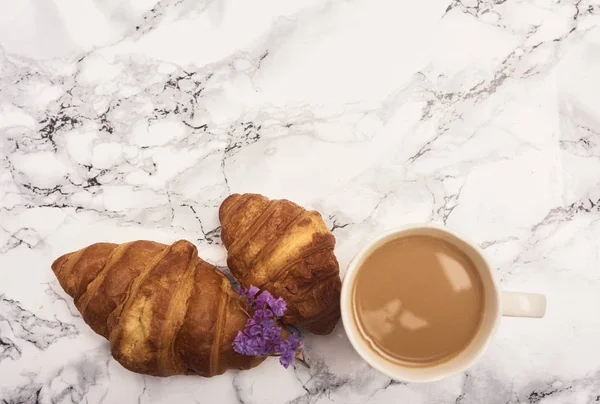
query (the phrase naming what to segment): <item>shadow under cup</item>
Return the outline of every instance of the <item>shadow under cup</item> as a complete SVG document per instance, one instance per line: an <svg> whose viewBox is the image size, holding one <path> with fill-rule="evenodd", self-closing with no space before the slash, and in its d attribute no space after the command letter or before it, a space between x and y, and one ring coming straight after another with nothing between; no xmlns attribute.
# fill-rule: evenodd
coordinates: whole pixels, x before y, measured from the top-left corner
<svg viewBox="0 0 600 404"><path fill-rule="evenodd" d="M480 357L485 350L496 328L500 315L500 302L499 291L491 268L482 251L476 246L466 241L445 228L431 225L409 226L385 234L359 252L350 264L343 280L341 299L342 320L349 339L355 350L374 368L392 378L400 381L413 382L425 382L434 381L464 371ZM401 237L408 236L429 236L444 240L459 248L471 261L477 270L483 286L484 304L482 318L476 333L467 347L445 361L429 365L417 364L411 366L389 360L384 357L372 348L361 331L356 319L353 288L356 276L365 260L371 252L386 243Z"/></svg>

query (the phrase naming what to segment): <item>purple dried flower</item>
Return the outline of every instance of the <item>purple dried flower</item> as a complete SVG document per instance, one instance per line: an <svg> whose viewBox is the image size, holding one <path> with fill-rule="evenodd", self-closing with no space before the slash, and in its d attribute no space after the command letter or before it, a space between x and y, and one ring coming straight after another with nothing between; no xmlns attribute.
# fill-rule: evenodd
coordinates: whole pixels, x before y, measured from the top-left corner
<svg viewBox="0 0 600 404"><path fill-rule="evenodd" d="M274 299L270 292L269 292L265 290L258 295L256 299L256 305L259 307L263 307L267 306L269 301Z"/></svg>
<svg viewBox="0 0 600 404"><path fill-rule="evenodd" d="M247 344L249 352L253 356L261 356L268 355L269 353L266 348L267 343L261 336L249 337Z"/></svg>
<svg viewBox="0 0 600 404"><path fill-rule="evenodd" d="M253 310L252 318L247 320L244 330L237 333L232 345L234 350L239 353L254 356L264 356L275 355L280 356L280 363L286 368L291 364L297 353L303 346L300 335L292 333L286 338L282 338L282 328L276 325L276 319L282 317L287 307L285 300L281 298L274 298L269 291L264 291L258 294L259 290L256 286L251 286L247 290L243 289L238 290Z"/></svg>
<svg viewBox="0 0 600 404"><path fill-rule="evenodd" d="M267 303L269 304L269 305L273 312L277 317L281 317L287 309L287 306L285 300L280 297L281 298L273 299Z"/></svg>
<svg viewBox="0 0 600 404"><path fill-rule="evenodd" d="M285 368L288 368L295 356L294 352L290 352L292 351L284 353L280 357L280 361L281 365Z"/></svg>
<svg viewBox="0 0 600 404"><path fill-rule="evenodd" d="M302 337L295 333L291 333L288 338L288 342L290 343L294 350L302 349L303 348Z"/></svg>
<svg viewBox="0 0 600 404"><path fill-rule="evenodd" d="M295 333L291 333L287 339L281 341L279 348L280 359L280 363L286 368L288 367L295 357L298 350L302 348L301 337Z"/></svg>
<svg viewBox="0 0 600 404"><path fill-rule="evenodd" d="M242 331L238 331L238 332L235 338L234 337L233 347L236 352L244 352L246 349L246 336Z"/></svg>
<svg viewBox="0 0 600 404"><path fill-rule="evenodd" d="M249 336L254 337L259 335L263 332L263 328L259 325L252 325L254 326L246 327L246 332Z"/></svg>
<svg viewBox="0 0 600 404"><path fill-rule="evenodd" d="M251 319L248 319L245 325L246 329L247 328L257 325L261 326L261 323L257 321L253 318L249 318Z"/></svg>
<svg viewBox="0 0 600 404"><path fill-rule="evenodd" d="M267 291L263 291L263 292L259 294L255 301L256 306L259 308L267 308L271 310L277 317L281 317L287 308L285 300L281 298L274 298L271 293Z"/></svg>
<svg viewBox="0 0 600 404"><path fill-rule="evenodd" d="M263 328L263 334L265 339L273 341L280 337L283 330L279 327L273 326L269 326L271 327L267 327Z"/></svg>
<svg viewBox="0 0 600 404"><path fill-rule="evenodd" d="M261 322L266 321L272 318L273 318L273 313L271 310L265 309L256 309L254 313L253 318L256 321Z"/></svg>

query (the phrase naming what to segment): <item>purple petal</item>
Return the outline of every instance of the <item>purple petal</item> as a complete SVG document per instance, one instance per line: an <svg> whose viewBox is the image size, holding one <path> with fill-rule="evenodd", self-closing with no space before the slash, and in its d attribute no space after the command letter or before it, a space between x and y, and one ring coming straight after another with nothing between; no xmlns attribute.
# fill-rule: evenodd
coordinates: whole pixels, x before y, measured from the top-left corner
<svg viewBox="0 0 600 404"><path fill-rule="evenodd" d="M280 362L281 364L284 368L288 368L292 361L293 361L294 357L293 353L285 353L287 354L283 354L280 358Z"/></svg>
<svg viewBox="0 0 600 404"><path fill-rule="evenodd" d="M287 309L287 306L285 300L281 298L276 298L278 299L270 299L268 303L273 312L277 317L281 317Z"/></svg>
<svg viewBox="0 0 600 404"><path fill-rule="evenodd" d="M291 347L296 350L300 348L302 344L302 337L299 335L295 333L293 333L289 335L287 339L289 342Z"/></svg>
<svg viewBox="0 0 600 404"><path fill-rule="evenodd" d="M247 339L246 335L244 335L242 331L239 331L234 339L233 346L234 351L241 354L248 354L247 351Z"/></svg>
<svg viewBox="0 0 600 404"><path fill-rule="evenodd" d="M254 312L253 317L254 320L259 323L267 320L273 317L273 313L271 310L265 309L259 309Z"/></svg>
<svg viewBox="0 0 600 404"><path fill-rule="evenodd" d="M270 328L275 327L275 320L271 318L267 318L269 319L266 319L261 322L261 326L266 328Z"/></svg>
<svg viewBox="0 0 600 404"><path fill-rule="evenodd" d="M247 291L247 294L249 298L253 298L259 291L259 288L251 284Z"/></svg>
<svg viewBox="0 0 600 404"><path fill-rule="evenodd" d="M270 292L269 292L265 290L256 298L256 305L260 307L267 306L269 301L273 299L273 297Z"/></svg>
<svg viewBox="0 0 600 404"><path fill-rule="evenodd" d="M272 326L268 327L264 327L263 334L264 338L271 341L275 341L275 340L280 338L282 331L283 330L279 327Z"/></svg>
<svg viewBox="0 0 600 404"><path fill-rule="evenodd" d="M237 332L235 339L234 337L234 341L240 341L244 340L245 336L246 337L242 331L238 331L238 334Z"/></svg>
<svg viewBox="0 0 600 404"><path fill-rule="evenodd" d="M280 343L278 348L278 352L279 354L283 354L288 351L291 350L291 345L288 339L282 339Z"/></svg>
<svg viewBox="0 0 600 404"><path fill-rule="evenodd" d="M278 354L280 351L281 338L280 337L276 337L274 338L266 341L266 345L268 350L271 354Z"/></svg>
<svg viewBox="0 0 600 404"><path fill-rule="evenodd" d="M264 341L259 338L261 337L253 337L248 339L247 344L247 355L256 356L264 355Z"/></svg>
<svg viewBox="0 0 600 404"><path fill-rule="evenodd" d="M262 332L262 327L259 325L253 325L245 330L246 332L250 337L254 337L260 335Z"/></svg>

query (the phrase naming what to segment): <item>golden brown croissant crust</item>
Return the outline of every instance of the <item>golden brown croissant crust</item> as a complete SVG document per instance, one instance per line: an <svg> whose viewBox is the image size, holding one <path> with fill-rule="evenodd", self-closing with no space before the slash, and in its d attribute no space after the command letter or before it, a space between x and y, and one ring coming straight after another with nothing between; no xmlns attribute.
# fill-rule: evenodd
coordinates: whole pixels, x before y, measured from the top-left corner
<svg viewBox="0 0 600 404"><path fill-rule="evenodd" d="M232 194L220 206L219 216L222 226L221 233L222 239L228 251L227 263L233 274L244 287L254 285L286 300L288 309L284 317L284 322L303 327L316 334L326 334L332 331L340 317L339 303L341 284L338 263L334 254L335 239L318 212L305 209L288 200L270 200L262 195L252 194Z"/></svg>
<svg viewBox="0 0 600 404"><path fill-rule="evenodd" d="M53 263L52 268L63 288L74 300L85 321L97 333L109 339L112 356L126 368L135 372L161 376L181 374L197 374L203 376L211 376L222 373L228 369L249 369L261 363L264 358L241 355L233 351L232 342L238 331L243 329L247 318L241 298L232 288L228 279L218 270L198 257L196 247L188 241L178 241L170 246L150 241L135 241L126 244L97 243L78 251L61 256Z"/></svg>

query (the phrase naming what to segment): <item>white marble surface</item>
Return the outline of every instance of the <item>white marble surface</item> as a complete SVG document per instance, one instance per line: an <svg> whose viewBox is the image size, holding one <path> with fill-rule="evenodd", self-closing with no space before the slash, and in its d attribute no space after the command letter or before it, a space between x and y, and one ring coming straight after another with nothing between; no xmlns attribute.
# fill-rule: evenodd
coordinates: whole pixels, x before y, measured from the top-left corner
<svg viewBox="0 0 600 404"><path fill-rule="evenodd" d="M0 353L0 403L337 403L586 404L600 402L600 4L599 0L335 0L329 1L231 0L0 0ZM466 373L434 384L410 385L393 382L372 370L353 352L340 325L330 337L305 337L310 368L283 368L273 359L252 370L208 379L193 377L152 378L127 372L108 355L107 342L87 327L51 273L50 264L58 255L101 240L118 242L142 238L170 242L182 237L197 243L201 256L223 267L226 255L218 235L217 206L228 193L250 191L289 199L321 211L338 239L337 253L343 269L355 251L377 231L409 222L439 222L468 236L488 251L503 287L546 293L550 302L545 320L505 319L484 358Z"/></svg>

